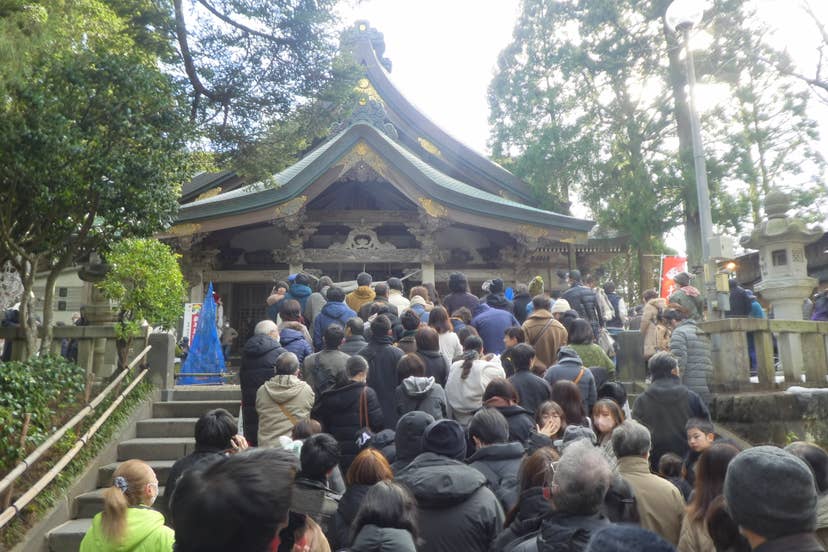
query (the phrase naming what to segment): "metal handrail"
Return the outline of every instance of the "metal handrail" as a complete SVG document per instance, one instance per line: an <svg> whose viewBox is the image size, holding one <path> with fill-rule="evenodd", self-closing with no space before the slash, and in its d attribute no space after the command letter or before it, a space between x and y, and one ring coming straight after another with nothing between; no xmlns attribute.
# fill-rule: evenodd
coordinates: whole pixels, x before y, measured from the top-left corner
<svg viewBox="0 0 828 552"><path fill-rule="evenodd" d="M104 411L99 419L77 440L73 446L49 471L0 515L0 528L4 527L13 518L26 506L50 483L59 475L61 471L80 451L125 398L144 377L150 370L142 370L135 378L124 391L123 391L114 399L112 404Z"/></svg>
<svg viewBox="0 0 828 552"><path fill-rule="evenodd" d="M4 492L32 465L60 439L69 430L75 426L97 407L128 374L133 367L144 357L152 346L147 346L99 395L85 406L72 418L31 453L0 481L0 495Z"/></svg>

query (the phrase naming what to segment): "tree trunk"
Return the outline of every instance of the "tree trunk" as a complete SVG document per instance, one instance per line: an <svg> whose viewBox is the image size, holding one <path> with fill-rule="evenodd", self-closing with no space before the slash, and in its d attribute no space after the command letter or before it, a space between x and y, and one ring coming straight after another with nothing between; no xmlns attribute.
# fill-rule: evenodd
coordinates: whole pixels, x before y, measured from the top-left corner
<svg viewBox="0 0 828 552"><path fill-rule="evenodd" d="M40 349L41 357L50 354L53 337L53 303L55 284L58 277L62 269L62 265L51 269L47 278L44 293L43 317L42 322L44 330L44 336L41 342Z"/></svg>
<svg viewBox="0 0 828 552"><path fill-rule="evenodd" d="M649 279L649 272L646 265L645 250L641 247L636 247L636 255L638 266L638 274L639 288L637 297L642 297L645 289L648 289Z"/></svg>
<svg viewBox="0 0 828 552"><path fill-rule="evenodd" d="M33 307L31 301L34 279L39 258L35 257L33 262L24 260L16 267L20 276L23 286L23 293L21 298L19 310L20 326L25 336L25 342L23 354L19 356L13 350L13 354L19 358L28 359L34 356L37 350L37 326L36 321L32 312Z"/></svg>

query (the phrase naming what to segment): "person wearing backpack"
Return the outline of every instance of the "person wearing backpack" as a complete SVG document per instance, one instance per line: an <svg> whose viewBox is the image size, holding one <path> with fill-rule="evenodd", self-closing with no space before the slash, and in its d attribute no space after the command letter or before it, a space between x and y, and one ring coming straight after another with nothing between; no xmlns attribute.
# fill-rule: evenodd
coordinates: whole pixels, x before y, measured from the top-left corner
<svg viewBox="0 0 828 552"><path fill-rule="evenodd" d="M508 512L516 505L518 497L518 473L524 454L524 446L518 442L508 442L509 428L506 419L497 409L485 407L479 410L472 419L469 426L469 436L476 446L476 452L467 459L467 463L479 471L486 477L487 485L499 500L504 510Z"/></svg>

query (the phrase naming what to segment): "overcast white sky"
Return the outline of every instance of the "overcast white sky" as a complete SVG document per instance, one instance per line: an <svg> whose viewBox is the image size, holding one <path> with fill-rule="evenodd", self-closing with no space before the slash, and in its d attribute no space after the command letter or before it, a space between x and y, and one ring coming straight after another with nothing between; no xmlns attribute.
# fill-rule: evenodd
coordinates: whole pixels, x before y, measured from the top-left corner
<svg viewBox="0 0 828 552"><path fill-rule="evenodd" d="M487 90L495 69L498 54L510 42L514 25L520 9L520 0L363 0L360 4L344 13L344 23L351 23L358 19L367 19L372 26L385 35L386 55L393 62L392 79L407 98L434 122L467 145L484 154L488 154L487 141L489 136ZM791 54L805 72L812 72L817 58L818 33L803 12L797 8L801 0L754 0L761 16L777 30L775 41ZM813 116L821 122L823 142L828 152L828 107L814 103ZM828 21L828 0L810 0L812 8L821 16L823 21ZM673 246L683 249L683 243L671 240Z"/></svg>

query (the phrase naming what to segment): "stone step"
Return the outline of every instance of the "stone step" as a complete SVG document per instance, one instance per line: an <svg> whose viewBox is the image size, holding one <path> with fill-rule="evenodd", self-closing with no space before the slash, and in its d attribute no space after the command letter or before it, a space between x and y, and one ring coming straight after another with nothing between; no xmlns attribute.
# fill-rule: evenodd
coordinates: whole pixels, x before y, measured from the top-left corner
<svg viewBox="0 0 828 552"><path fill-rule="evenodd" d="M176 460L152 460L147 463L154 471L160 483L163 484L168 480L169 473ZM104 487L111 484L114 472L121 463L116 462L100 467L98 473L97 487Z"/></svg>
<svg viewBox="0 0 828 552"><path fill-rule="evenodd" d="M192 418L155 418L138 421L136 429L136 436L140 438L161 437L194 437L195 424L199 418Z"/></svg>
<svg viewBox="0 0 828 552"><path fill-rule="evenodd" d="M119 444L117 456L118 462L130 459L140 459L145 461L158 460L177 460L193 452L195 448L195 439L179 437L161 438L137 438L124 441Z"/></svg>
<svg viewBox="0 0 828 552"><path fill-rule="evenodd" d="M68 521L50 531L47 536L48 548L50 552L76 552L80 549L80 544L84 536L91 526L92 519L87 518L85 519L76 519Z"/></svg>
<svg viewBox="0 0 828 552"><path fill-rule="evenodd" d="M224 408L237 417L240 407L240 399L233 400L218 400L196 401L174 401L158 402L153 405L153 418L199 418L210 410L218 408Z"/></svg>
<svg viewBox="0 0 828 552"><path fill-rule="evenodd" d="M103 493L106 488L100 488L93 491L81 494L76 497L74 503L74 519L91 518L103 510ZM164 486L159 487L159 495L153 507L155 509L161 511L165 511L165 507Z"/></svg>
<svg viewBox="0 0 828 552"><path fill-rule="evenodd" d="M239 385L222 385L220 386L176 386L172 391L171 396L171 400L176 401L216 401L230 400L241 401L241 391Z"/></svg>

